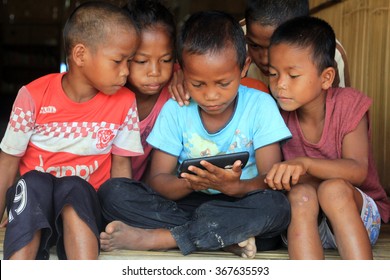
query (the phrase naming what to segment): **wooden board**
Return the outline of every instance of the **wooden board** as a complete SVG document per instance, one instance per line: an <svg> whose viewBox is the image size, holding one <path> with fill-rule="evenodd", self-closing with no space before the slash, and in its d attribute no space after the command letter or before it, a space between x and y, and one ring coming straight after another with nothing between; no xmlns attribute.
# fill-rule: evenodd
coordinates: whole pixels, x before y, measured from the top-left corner
<svg viewBox="0 0 390 280"><path fill-rule="evenodd" d="M237 259L238 256L227 252L221 251L203 252L205 251L196 252L187 256L183 256L178 250L171 250L162 252L150 251L142 251L120 250L121 251L107 252L101 252L99 259L104 260L167 260L184 259L188 260L195 259L211 260L232 259ZM373 248L374 259L379 260L390 260L390 224L384 224L382 227L380 236L378 242ZM287 249L280 249L272 251L257 252L255 259L270 260L287 260L288 256ZM337 250L326 250L325 254L325 258L330 260L341 259L337 251ZM3 227L0 231L0 258L3 259L3 245L5 229ZM57 259L54 249L51 254L50 259Z"/></svg>

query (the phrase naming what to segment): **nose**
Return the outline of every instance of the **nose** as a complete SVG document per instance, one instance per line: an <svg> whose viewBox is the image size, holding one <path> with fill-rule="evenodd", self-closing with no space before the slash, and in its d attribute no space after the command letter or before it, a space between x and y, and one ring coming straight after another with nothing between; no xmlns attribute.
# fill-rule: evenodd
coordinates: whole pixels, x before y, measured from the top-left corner
<svg viewBox="0 0 390 280"><path fill-rule="evenodd" d="M147 75L151 77L155 77L160 75L161 71L159 63L158 63L155 62L151 63L149 68L148 71Z"/></svg>
<svg viewBox="0 0 390 280"><path fill-rule="evenodd" d="M260 62L263 66L267 66L268 68L268 48L261 48L261 50L259 54Z"/></svg>
<svg viewBox="0 0 390 280"><path fill-rule="evenodd" d="M277 81L277 89L280 90L285 90L287 87L286 80L283 76L279 76L278 80Z"/></svg>
<svg viewBox="0 0 390 280"><path fill-rule="evenodd" d="M218 99L219 98L219 94L217 90L215 89L209 89L211 90L207 90L204 94L204 97L206 101L213 101Z"/></svg>
<svg viewBox="0 0 390 280"><path fill-rule="evenodd" d="M126 76L126 78L129 74L129 65L130 64L126 63L121 67L120 74L120 76L123 76L121 77Z"/></svg>

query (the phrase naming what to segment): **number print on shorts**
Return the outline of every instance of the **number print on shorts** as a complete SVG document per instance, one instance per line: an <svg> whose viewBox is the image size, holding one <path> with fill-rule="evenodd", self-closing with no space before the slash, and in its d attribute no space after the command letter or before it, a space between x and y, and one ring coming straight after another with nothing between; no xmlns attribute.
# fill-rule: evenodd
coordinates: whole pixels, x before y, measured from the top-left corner
<svg viewBox="0 0 390 280"><path fill-rule="evenodd" d="M15 212L18 216L21 212L22 213L26 206L27 202L27 189L26 184L24 179L20 179L22 180L19 180L17 186L16 184L15 196L13 201L15 204L19 203L18 207L16 209L15 207ZM10 223L13 219L13 217L11 212L10 210L9 217L9 221Z"/></svg>

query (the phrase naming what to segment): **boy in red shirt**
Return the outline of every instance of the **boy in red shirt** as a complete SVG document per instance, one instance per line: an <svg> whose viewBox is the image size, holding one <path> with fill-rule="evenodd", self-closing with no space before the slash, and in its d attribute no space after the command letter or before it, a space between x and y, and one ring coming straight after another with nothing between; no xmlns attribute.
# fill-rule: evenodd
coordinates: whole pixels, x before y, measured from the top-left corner
<svg viewBox="0 0 390 280"><path fill-rule="evenodd" d="M100 208L96 192L100 185L110 177L132 177L129 156L142 154L135 98L131 92L123 87L129 74L128 62L134 54L139 42L139 36L133 23L125 11L111 4L100 2L89 2L78 7L69 18L64 29L65 50L68 58L69 72L44 76L21 88L15 101L6 133L1 143L0 166L0 216L7 206L8 220L4 244L4 259L48 259L50 246L57 244L57 252L59 259L97 259L99 252L99 236L102 225ZM19 169L22 176L15 184L14 181Z"/></svg>

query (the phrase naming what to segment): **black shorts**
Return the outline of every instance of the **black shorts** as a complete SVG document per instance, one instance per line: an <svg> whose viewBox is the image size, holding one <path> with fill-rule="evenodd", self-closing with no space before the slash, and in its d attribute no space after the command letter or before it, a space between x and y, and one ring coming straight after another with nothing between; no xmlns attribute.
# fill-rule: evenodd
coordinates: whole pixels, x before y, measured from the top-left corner
<svg viewBox="0 0 390 280"><path fill-rule="evenodd" d="M8 189L6 199L9 223L6 228L4 244L4 259L9 259L11 255L31 242L33 236L38 230L42 230L41 240L36 259L48 259L50 255L50 247L56 244L58 259L66 259L63 238L63 228L61 214L62 210L65 205L71 205L79 216L91 229L99 242L99 233L102 229L102 222L100 206L95 189L86 181L76 176L71 176L58 178L48 173L44 173L36 171L30 171L22 176L13 186Z"/></svg>

